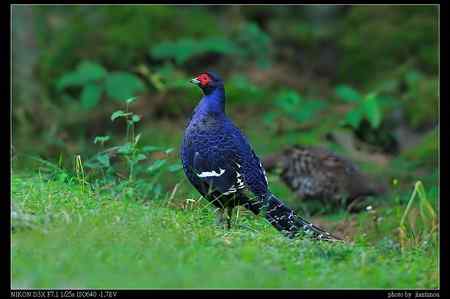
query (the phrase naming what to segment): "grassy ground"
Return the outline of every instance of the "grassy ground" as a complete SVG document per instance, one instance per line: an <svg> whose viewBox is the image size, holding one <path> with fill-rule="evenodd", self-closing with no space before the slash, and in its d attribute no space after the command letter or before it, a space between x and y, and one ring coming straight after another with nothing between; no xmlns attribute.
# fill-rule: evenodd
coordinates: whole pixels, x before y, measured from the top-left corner
<svg viewBox="0 0 450 299"><path fill-rule="evenodd" d="M379 216L385 220L377 224L372 222L373 215L367 213L351 216L344 212L315 220L330 229L352 234L353 244L330 244L301 240L289 240L283 237L261 218L241 212L236 221L245 226L226 231L214 225L214 213L204 200L186 201L182 195L175 194L173 201L165 200L146 202L122 199L118 200L83 189L79 184L46 179L37 173L15 172L12 178L12 198L16 209L35 218L25 225L13 220L14 228L11 247L12 269L12 287L59 288L295 288L439 288L438 255L437 244L430 243L409 247L402 251L395 239L395 230L405 206L388 206L378 210Z"/></svg>

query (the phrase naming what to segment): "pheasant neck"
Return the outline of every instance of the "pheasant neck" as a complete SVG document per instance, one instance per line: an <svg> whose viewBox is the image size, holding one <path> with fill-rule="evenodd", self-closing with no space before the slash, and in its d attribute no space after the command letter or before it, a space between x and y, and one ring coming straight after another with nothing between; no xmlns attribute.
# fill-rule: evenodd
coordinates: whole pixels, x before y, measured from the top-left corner
<svg viewBox="0 0 450 299"><path fill-rule="evenodd" d="M225 94L224 87L220 86L213 89L207 93L205 95L202 99L198 105L197 112L201 114L208 114L212 113L217 114L225 114Z"/></svg>

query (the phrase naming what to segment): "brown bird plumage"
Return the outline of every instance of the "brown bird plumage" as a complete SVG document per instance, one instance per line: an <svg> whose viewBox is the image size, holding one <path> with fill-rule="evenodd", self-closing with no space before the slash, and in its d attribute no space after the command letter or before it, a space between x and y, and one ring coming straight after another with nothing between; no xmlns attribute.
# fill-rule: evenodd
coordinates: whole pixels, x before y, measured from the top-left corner
<svg viewBox="0 0 450 299"><path fill-rule="evenodd" d="M323 202L332 203L339 205L344 203L351 212L356 210L355 204L360 199L367 196L375 196L380 195L386 192L386 186L375 182L369 177L358 169L351 161L332 152L321 148L307 147L296 145L279 153L265 157L263 161L264 168L268 171L272 171L276 168L280 168L281 172L280 176L283 182L303 200L319 200Z"/></svg>

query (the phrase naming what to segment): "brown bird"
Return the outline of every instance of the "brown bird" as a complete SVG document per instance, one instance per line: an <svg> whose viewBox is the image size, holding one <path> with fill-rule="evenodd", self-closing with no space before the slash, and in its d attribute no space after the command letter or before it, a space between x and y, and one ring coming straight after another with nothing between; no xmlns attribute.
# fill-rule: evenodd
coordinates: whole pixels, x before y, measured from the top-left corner
<svg viewBox="0 0 450 299"><path fill-rule="evenodd" d="M348 210L354 212L361 208L356 205L365 197L381 195L387 191L387 187L383 184L378 183L362 172L349 160L323 148L307 147L296 145L277 153L263 158L263 166L268 171L272 171L277 168L281 169L280 176L283 182L303 200L319 200L325 203L331 203L336 205L340 205L344 204Z"/></svg>

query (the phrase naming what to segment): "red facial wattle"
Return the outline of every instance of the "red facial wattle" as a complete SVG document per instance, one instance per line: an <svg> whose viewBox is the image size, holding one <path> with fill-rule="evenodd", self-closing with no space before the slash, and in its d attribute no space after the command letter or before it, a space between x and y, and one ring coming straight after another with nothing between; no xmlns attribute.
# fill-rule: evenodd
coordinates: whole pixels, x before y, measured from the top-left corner
<svg viewBox="0 0 450 299"><path fill-rule="evenodd" d="M201 86L207 86L211 81L211 79L207 74L203 74L201 75L196 78L200 83Z"/></svg>

